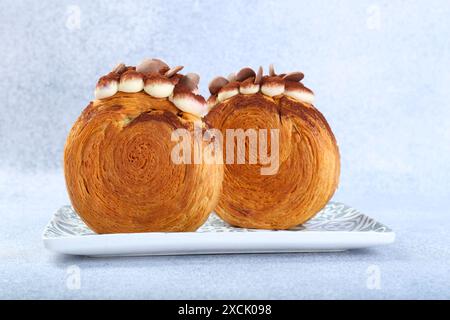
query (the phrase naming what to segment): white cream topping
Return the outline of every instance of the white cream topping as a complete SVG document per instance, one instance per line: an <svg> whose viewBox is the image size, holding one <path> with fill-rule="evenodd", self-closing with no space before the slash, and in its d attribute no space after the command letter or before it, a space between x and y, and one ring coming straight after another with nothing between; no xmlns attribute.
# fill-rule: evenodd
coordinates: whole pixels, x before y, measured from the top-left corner
<svg viewBox="0 0 450 320"><path fill-rule="evenodd" d="M171 83L166 82L168 83L147 83L144 88L144 91L148 94L156 98L166 98L170 96L173 92L175 86Z"/></svg>
<svg viewBox="0 0 450 320"><path fill-rule="evenodd" d="M190 113L195 115L201 117L207 114L208 110L206 104L201 103L194 98L184 95L180 95L178 96L173 96L171 100L177 108L183 111L184 112Z"/></svg>
<svg viewBox="0 0 450 320"><path fill-rule="evenodd" d="M252 84L254 85L245 86L241 86L240 89L240 93L243 94L254 94L259 92L260 88L261 87L257 84Z"/></svg>
<svg viewBox="0 0 450 320"><path fill-rule="evenodd" d="M263 84L261 88L261 91L263 94L271 97L283 94L284 90L284 84L275 84L272 83L268 84Z"/></svg>
<svg viewBox="0 0 450 320"><path fill-rule="evenodd" d="M118 92L118 82L116 81L110 81L107 85L101 86L97 86L95 90L95 98L98 99L104 99L110 97L114 95Z"/></svg>
<svg viewBox="0 0 450 320"><path fill-rule="evenodd" d="M285 91L285 95L290 97L296 100L307 103L312 104L314 103L314 94L304 90L292 90L288 91Z"/></svg>
<svg viewBox="0 0 450 320"><path fill-rule="evenodd" d="M216 96L212 96L207 100L207 104L208 112L216 105L218 104L218 101Z"/></svg>
<svg viewBox="0 0 450 320"><path fill-rule="evenodd" d="M134 78L130 79L121 79L119 85L118 90L122 92L130 93L134 93L142 91L144 87L144 83L143 79L139 78Z"/></svg>
<svg viewBox="0 0 450 320"><path fill-rule="evenodd" d="M226 90L220 91L218 94L218 100L221 102L226 100L240 93L238 88L234 88L236 89Z"/></svg>

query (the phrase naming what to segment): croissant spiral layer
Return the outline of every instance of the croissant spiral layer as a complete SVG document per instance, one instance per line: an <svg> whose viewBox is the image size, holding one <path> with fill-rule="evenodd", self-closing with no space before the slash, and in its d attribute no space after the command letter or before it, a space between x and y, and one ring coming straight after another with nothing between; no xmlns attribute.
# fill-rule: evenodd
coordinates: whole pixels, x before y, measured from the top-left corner
<svg viewBox="0 0 450 320"><path fill-rule="evenodd" d="M278 172L272 175L261 175L262 164L259 160L257 164L225 164L223 190L216 211L221 218L233 225L248 228L273 229L287 229L305 222L325 206L334 193L338 183L340 167L339 153L335 138L326 120L313 105L293 99L285 95L270 96L260 93L254 94L240 94L215 105L206 117L206 123L221 130L225 134L225 129L279 129L279 165ZM246 158L248 160L248 144L246 144Z"/></svg>
<svg viewBox="0 0 450 320"><path fill-rule="evenodd" d="M193 115L181 112L167 99L154 98L144 92L132 93L117 92L114 96L92 102L83 112L72 128L66 143L64 155L64 165L67 188L73 207L89 227L98 233L194 231L203 224L216 205L220 193L223 174L223 167L206 161L201 164L175 164L171 159L171 152L177 141L171 141L171 134L175 129L184 128L193 131L193 120L201 120ZM194 143L202 143L192 138L192 148L198 147Z"/></svg>

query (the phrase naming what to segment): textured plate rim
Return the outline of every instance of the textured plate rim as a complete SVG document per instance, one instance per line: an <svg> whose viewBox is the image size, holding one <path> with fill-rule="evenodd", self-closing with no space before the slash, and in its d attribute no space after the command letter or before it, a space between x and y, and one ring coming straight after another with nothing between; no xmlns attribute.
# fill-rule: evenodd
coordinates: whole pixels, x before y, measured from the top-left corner
<svg viewBox="0 0 450 320"><path fill-rule="evenodd" d="M318 214L316 225L312 224L309 229L307 224L299 229L285 230L261 230L243 229L236 232L235 227L227 226L225 232L220 226L224 222L216 217L212 219L212 229L207 228L199 232L157 232L104 234L84 233L82 228L78 234L77 224L70 224L72 217L76 214L70 206L62 206L54 214L43 230L42 237L44 247L51 251L64 254L90 256L131 256L154 255L185 255L241 253L276 253L299 252L331 252L365 248L393 243L396 237L392 229L354 208L343 203L330 202L331 211L324 210L324 219ZM343 221L342 216L330 217L335 207L342 210L349 210L351 222L355 213L357 226L363 226L358 229L334 229L335 224ZM360 221L369 221L368 226L377 226L372 229L366 229L366 224L360 225ZM333 228L323 228L329 218ZM66 213L64 209L72 210ZM218 223L220 228L215 229ZM79 216L74 219L79 221Z"/></svg>
<svg viewBox="0 0 450 320"><path fill-rule="evenodd" d="M394 232L354 231L341 231L275 232L268 231L255 233L197 233L193 232L183 233L144 233L91 235L43 239L44 245L48 250L63 254L89 256L125 256L190 255L240 253L277 253L300 252L332 252L366 248L394 243L396 236ZM138 239L140 248L131 250L117 245L117 243L130 242ZM164 249L158 248L158 241L164 241ZM70 244L76 244L77 249L70 249ZM199 246L203 241L207 246ZM105 244L104 239L112 240ZM237 244L239 240L246 241ZM326 244L320 245L319 241ZM334 239L338 237L338 242ZM92 241L96 242L93 246Z"/></svg>

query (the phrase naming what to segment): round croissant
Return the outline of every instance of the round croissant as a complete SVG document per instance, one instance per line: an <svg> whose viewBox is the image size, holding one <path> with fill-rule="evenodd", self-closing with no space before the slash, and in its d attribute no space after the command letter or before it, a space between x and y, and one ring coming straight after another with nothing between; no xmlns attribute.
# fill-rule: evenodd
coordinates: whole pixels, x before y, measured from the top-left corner
<svg viewBox="0 0 450 320"><path fill-rule="evenodd" d="M225 81L223 77L213 80L210 85L212 96L208 101L212 109L206 117L207 123L225 133L226 129L279 129L279 163L272 173L262 174L261 169L268 167L267 162L263 162L259 154L257 164L226 163L225 167L223 189L216 211L221 218L233 225L247 228L270 229L287 229L305 222L323 208L333 195L338 183L340 167L339 152L335 138L325 118L312 104L313 93L299 82L304 74L298 73L276 76L272 69L270 76L263 77L261 67L258 74L246 67L238 73L237 80ZM249 143L245 144L246 160L249 160ZM268 150L276 147L268 137Z"/></svg>
<svg viewBox="0 0 450 320"><path fill-rule="evenodd" d="M174 130L182 128L192 133L194 129L194 121L201 121L197 115L183 112L166 98L156 98L143 91L137 92L116 92L112 95L105 91L107 95L90 103L75 123L67 139L64 155L64 168L67 187L72 204L75 210L89 227L98 233L154 232L171 232L194 231L203 224L216 205L220 194L223 172L222 166L205 161L200 164L175 164L171 158L171 153L177 142L171 140L171 135ZM125 83L124 87L131 91L136 83ZM199 141L191 138L191 148L196 148ZM195 103L188 100L183 102L189 108ZM158 76L154 74L146 77L153 79ZM156 92L164 92L163 88L157 88ZM170 100L175 99L177 94L172 94Z"/></svg>

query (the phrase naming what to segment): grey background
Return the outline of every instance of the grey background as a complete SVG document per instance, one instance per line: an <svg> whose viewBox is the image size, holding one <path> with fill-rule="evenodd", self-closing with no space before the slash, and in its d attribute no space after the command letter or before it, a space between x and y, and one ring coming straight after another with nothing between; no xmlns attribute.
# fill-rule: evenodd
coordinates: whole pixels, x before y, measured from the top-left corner
<svg viewBox="0 0 450 320"><path fill-rule="evenodd" d="M0 297L138 297L183 298L192 297L301 298L420 297L449 298L449 211L447 207L450 183L450 2L434 0L424 1L203 1L41 1L1 0L0 5L0 90L1 94L0 157ZM68 203L61 168L64 142L71 125L92 98L96 80L120 61L134 65L146 57L160 57L172 65L180 64L202 76L201 89L205 95L208 81L216 75L225 75L247 65L256 67L273 63L280 72L300 70L306 74L305 84L315 91L317 106L327 118L337 137L342 155L342 178L335 199L353 205L397 230L398 242L389 247L339 254L179 257L102 260L56 256L42 248L40 233L53 212L60 206ZM72 264L80 266L84 278L82 290L70 291L65 286L66 268ZM372 264L380 266L383 276L383 290L367 290L365 269Z"/></svg>

